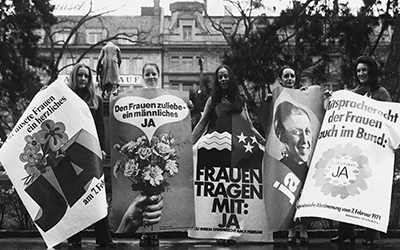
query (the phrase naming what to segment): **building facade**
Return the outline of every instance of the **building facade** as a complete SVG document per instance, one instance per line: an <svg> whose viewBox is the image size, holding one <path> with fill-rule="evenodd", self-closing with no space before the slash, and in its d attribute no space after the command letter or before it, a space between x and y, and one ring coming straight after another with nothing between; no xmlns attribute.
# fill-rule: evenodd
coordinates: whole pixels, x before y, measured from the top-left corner
<svg viewBox="0 0 400 250"><path fill-rule="evenodd" d="M153 7L141 7L141 15L112 16L112 12L102 15L94 15L86 17L87 19L74 34L69 41L66 40L76 26L90 11L84 5L88 5L88 0L81 0L80 4L55 6L68 10L74 10L73 15L58 16L60 22L52 28L53 49L48 46L50 41L49 35L43 37L43 53L59 53L64 50L59 66L60 71L59 78L62 82L68 81L68 75L74 63L83 55L82 61L86 63L95 71L101 47L105 44L98 42L108 39L121 48L122 62L120 69L120 84L123 89L141 88L143 85L141 75L141 69L145 62L150 61L156 62L160 66L162 87L181 90L197 90L203 77L211 78L217 66L221 64L224 53L229 50L229 46L220 31L216 30L210 20L206 17L205 12L207 1L198 2L194 1L176 2L169 4L171 15L164 15L164 10L160 6L160 0L153 0ZM332 61L328 70L331 77L323 84L332 89L340 82L341 72L340 55L332 54ZM219 24L227 34L234 29L236 21L230 14L228 9L224 15L211 17L214 22ZM381 51L388 48L392 31L391 26L383 35L382 44L378 47ZM62 45L67 41L67 46ZM383 62L386 58L380 58Z"/></svg>
<svg viewBox="0 0 400 250"><path fill-rule="evenodd" d="M103 40L109 39L121 49L122 59L119 82L123 91L127 89L141 88L143 84L141 76L142 67L148 60L157 63L161 71L161 83L163 88L168 88L188 91L192 89L196 90L199 86L201 77L210 77L222 60L222 56L228 48L227 44L223 37L218 31L214 30L204 17L204 4L197 2L175 2L170 5L171 15L165 16L158 0L153 0L153 7L141 7L141 16L123 16L103 15L93 18L85 17L83 12L79 15L72 15L58 16L59 22L52 28L51 41L48 34L43 36L43 53L58 53L64 51L59 64L60 73L58 77L59 81L67 82L73 64L80 60L89 65L95 72L100 50L104 44L97 44ZM68 36L83 18L88 18L68 42Z"/></svg>

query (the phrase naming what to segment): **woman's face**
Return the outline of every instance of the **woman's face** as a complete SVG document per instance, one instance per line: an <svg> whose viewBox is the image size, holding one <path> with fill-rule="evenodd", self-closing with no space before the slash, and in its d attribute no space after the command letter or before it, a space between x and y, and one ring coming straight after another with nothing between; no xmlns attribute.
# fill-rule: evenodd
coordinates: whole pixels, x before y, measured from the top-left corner
<svg viewBox="0 0 400 250"><path fill-rule="evenodd" d="M295 75L295 71L293 69L289 68L285 68L282 72L281 79L281 84L285 87L289 88L293 88L295 84L296 77Z"/></svg>
<svg viewBox="0 0 400 250"><path fill-rule="evenodd" d="M286 130L285 133L284 143L286 143L288 150L289 157L290 157L296 162L307 162L310 154L312 137L311 130L311 123L307 115L303 114L293 114L295 115L288 116L283 122L284 129Z"/></svg>
<svg viewBox="0 0 400 250"><path fill-rule="evenodd" d="M358 65L357 63L356 71L357 77L360 83L366 83L369 79L369 68L367 64L363 63L359 63Z"/></svg>
<svg viewBox="0 0 400 250"><path fill-rule="evenodd" d="M224 91L228 90L229 86L229 73L227 69L223 67L224 68L219 69L217 73L218 78L218 82L222 90Z"/></svg>
<svg viewBox="0 0 400 250"><path fill-rule="evenodd" d="M90 78L89 71L86 67L80 67L77 72L77 79L76 86L78 89L82 89L86 88L89 81L89 76Z"/></svg>
<svg viewBox="0 0 400 250"><path fill-rule="evenodd" d="M144 70L143 76L144 82L147 88L157 88L158 86L159 73L155 67L156 66L151 65L147 65Z"/></svg>

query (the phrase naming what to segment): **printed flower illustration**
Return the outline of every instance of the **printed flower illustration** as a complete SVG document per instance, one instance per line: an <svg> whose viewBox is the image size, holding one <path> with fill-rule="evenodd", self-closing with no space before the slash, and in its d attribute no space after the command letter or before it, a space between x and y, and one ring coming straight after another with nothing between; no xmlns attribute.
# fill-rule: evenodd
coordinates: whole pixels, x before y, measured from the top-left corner
<svg viewBox="0 0 400 250"><path fill-rule="evenodd" d="M369 167L368 162L368 158L362 154L362 150L356 146L353 146L350 142L343 147L340 144L324 152L321 158L316 165L316 171L313 177L316 180L315 187L321 187L321 192L326 195L331 195L335 197L339 195L341 199L345 199L350 196L354 196L360 194L360 190L366 190L368 187L366 179L372 176L372 171Z"/></svg>
<svg viewBox="0 0 400 250"><path fill-rule="evenodd" d="M126 162L125 166L124 175L127 177L133 176L137 176L139 172L139 168L137 163L136 163L134 159L130 159Z"/></svg>
<svg viewBox="0 0 400 250"><path fill-rule="evenodd" d="M35 148L38 150L40 150L40 144L36 139L36 133L31 136L31 135L24 136L26 137L24 139L26 143L26 147L30 147Z"/></svg>
<svg viewBox="0 0 400 250"><path fill-rule="evenodd" d="M48 158L52 156L49 155L56 153L58 157L63 157L63 152L61 152L61 147L68 141L68 137L65 131L65 125L60 122L55 123L51 120L45 120L41 125L41 130L31 135L26 135L24 138L26 144L23 151L19 156L20 161L26 163L24 167L28 175L23 178L25 185L28 185L41 175L45 173L50 170L51 166L48 166Z"/></svg>
<svg viewBox="0 0 400 250"><path fill-rule="evenodd" d="M163 176L162 175L163 171L157 166L149 166L151 167L146 167L143 172L143 178L145 181L149 181L149 182L152 186L156 186L160 185L163 180Z"/></svg>
<svg viewBox="0 0 400 250"><path fill-rule="evenodd" d="M135 191L139 191L147 195L159 194L164 191L169 184L166 179L175 176L178 172L179 166L177 160L177 151L173 148L174 138L168 134L164 133L154 137L149 141L145 135L140 136L134 140L128 142L123 145L117 144L114 145L114 149L118 150L119 154L124 157L124 160L119 160L115 163L114 170L115 178L118 174L120 172L132 182L132 189Z"/></svg>
<svg viewBox="0 0 400 250"><path fill-rule="evenodd" d="M39 161L42 157L42 154L39 152L40 148L38 149L29 145L24 148L24 152L20 154L20 157L19 157L22 162L26 162L27 164L31 166L35 166Z"/></svg>
<svg viewBox="0 0 400 250"><path fill-rule="evenodd" d="M65 132L65 126L64 124L60 122L54 123L54 121L50 120L45 120L41 125L42 130L37 133L37 135L39 143L44 144L48 144L48 145L52 151L56 151L61 148L61 146L67 142L68 140L67 134Z"/></svg>
<svg viewBox="0 0 400 250"><path fill-rule="evenodd" d="M171 176L173 176L177 174L178 172L178 168L177 164L175 160L167 160L165 168L167 172L168 171Z"/></svg>

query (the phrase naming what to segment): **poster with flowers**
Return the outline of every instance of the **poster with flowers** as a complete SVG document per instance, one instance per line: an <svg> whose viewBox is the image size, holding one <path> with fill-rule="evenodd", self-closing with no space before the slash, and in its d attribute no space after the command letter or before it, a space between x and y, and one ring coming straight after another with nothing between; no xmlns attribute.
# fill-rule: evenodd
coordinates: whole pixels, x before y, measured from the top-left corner
<svg viewBox="0 0 400 250"><path fill-rule="evenodd" d="M194 226L194 220L192 160L191 128L190 113L187 106L188 98L188 92L157 89L142 89L120 94L111 100L110 105L111 145L111 164L113 168L112 184L113 200L113 223L114 232L121 233L149 231L170 231L185 230ZM123 227L126 215L133 207L145 212L147 204L136 204L137 196L154 197L162 197L163 205L159 222L147 227L146 220L140 216L136 217L133 213L127 217L133 220L127 224L135 224L136 227Z"/></svg>
<svg viewBox="0 0 400 250"><path fill-rule="evenodd" d="M400 122L399 118L400 108L399 103L377 101L345 90L334 92L328 103L316 146L301 197L297 205L296 217L315 216L349 223L377 230L385 233L388 227L394 164L394 150L398 148L400 141Z"/></svg>
<svg viewBox="0 0 400 250"><path fill-rule="evenodd" d="M107 205L105 197L104 177L102 167L102 156L94 122L88 106L72 91L64 83L56 82L47 88L39 92L33 99L20 119L16 124L0 150L0 160L20 197L48 247L54 246L106 216L107 212Z"/></svg>

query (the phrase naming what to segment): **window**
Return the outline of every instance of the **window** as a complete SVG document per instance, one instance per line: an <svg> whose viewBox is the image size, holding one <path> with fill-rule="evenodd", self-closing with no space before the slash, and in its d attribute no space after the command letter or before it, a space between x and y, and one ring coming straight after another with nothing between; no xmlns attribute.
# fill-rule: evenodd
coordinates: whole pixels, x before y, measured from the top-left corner
<svg viewBox="0 0 400 250"><path fill-rule="evenodd" d="M66 64L61 67L67 66L66 67L62 72L65 74L65 73L68 74L70 73L72 69L75 62L76 62L75 59L75 58L68 57L66 60Z"/></svg>
<svg viewBox="0 0 400 250"><path fill-rule="evenodd" d="M91 44L95 44L102 40L103 40L103 31L101 30L90 30L90 29L86 31L86 43Z"/></svg>
<svg viewBox="0 0 400 250"><path fill-rule="evenodd" d="M67 67L63 69L60 74L69 74L72 70L73 66L77 63L77 57L67 57L66 59L66 63L60 63L60 68ZM89 66L92 70L96 70L97 69L93 68L93 63L96 62L96 63L98 62L87 57L86 57L79 61Z"/></svg>
<svg viewBox="0 0 400 250"><path fill-rule="evenodd" d="M122 58L121 61L121 65L119 69L120 74L126 75L130 73L130 67L131 69L129 58Z"/></svg>
<svg viewBox="0 0 400 250"><path fill-rule="evenodd" d="M182 57L182 70L186 72L189 71L193 71L193 57L184 57L186 56Z"/></svg>
<svg viewBox="0 0 400 250"><path fill-rule="evenodd" d="M71 32L71 30L69 29L63 29L61 30L60 30L55 33L54 34L54 42L57 44L64 44L67 40ZM71 38L68 44L73 44L75 41L75 33Z"/></svg>
<svg viewBox="0 0 400 250"><path fill-rule="evenodd" d="M223 27L224 31L229 34L232 33L232 25L228 24L224 24Z"/></svg>
<svg viewBox="0 0 400 250"><path fill-rule="evenodd" d="M170 88L168 89L176 90L180 90L180 84L178 83L171 83Z"/></svg>
<svg viewBox="0 0 400 250"><path fill-rule="evenodd" d="M170 66L171 64L170 69L173 71L179 71L179 63L180 65L179 60L180 58L177 56L171 56L170 61Z"/></svg>
<svg viewBox="0 0 400 250"><path fill-rule="evenodd" d="M142 75L143 59L141 58L135 58L131 60L131 64L132 72L133 74L137 74Z"/></svg>
<svg viewBox="0 0 400 250"><path fill-rule="evenodd" d="M134 44L137 42L138 38L138 32L135 28L134 30L119 30L118 33L120 38L118 40L118 44L122 45L125 44L125 45Z"/></svg>
<svg viewBox="0 0 400 250"><path fill-rule="evenodd" d="M182 26L183 34L183 39L184 41L191 40L192 40L192 26L187 25L183 25L185 26Z"/></svg>

